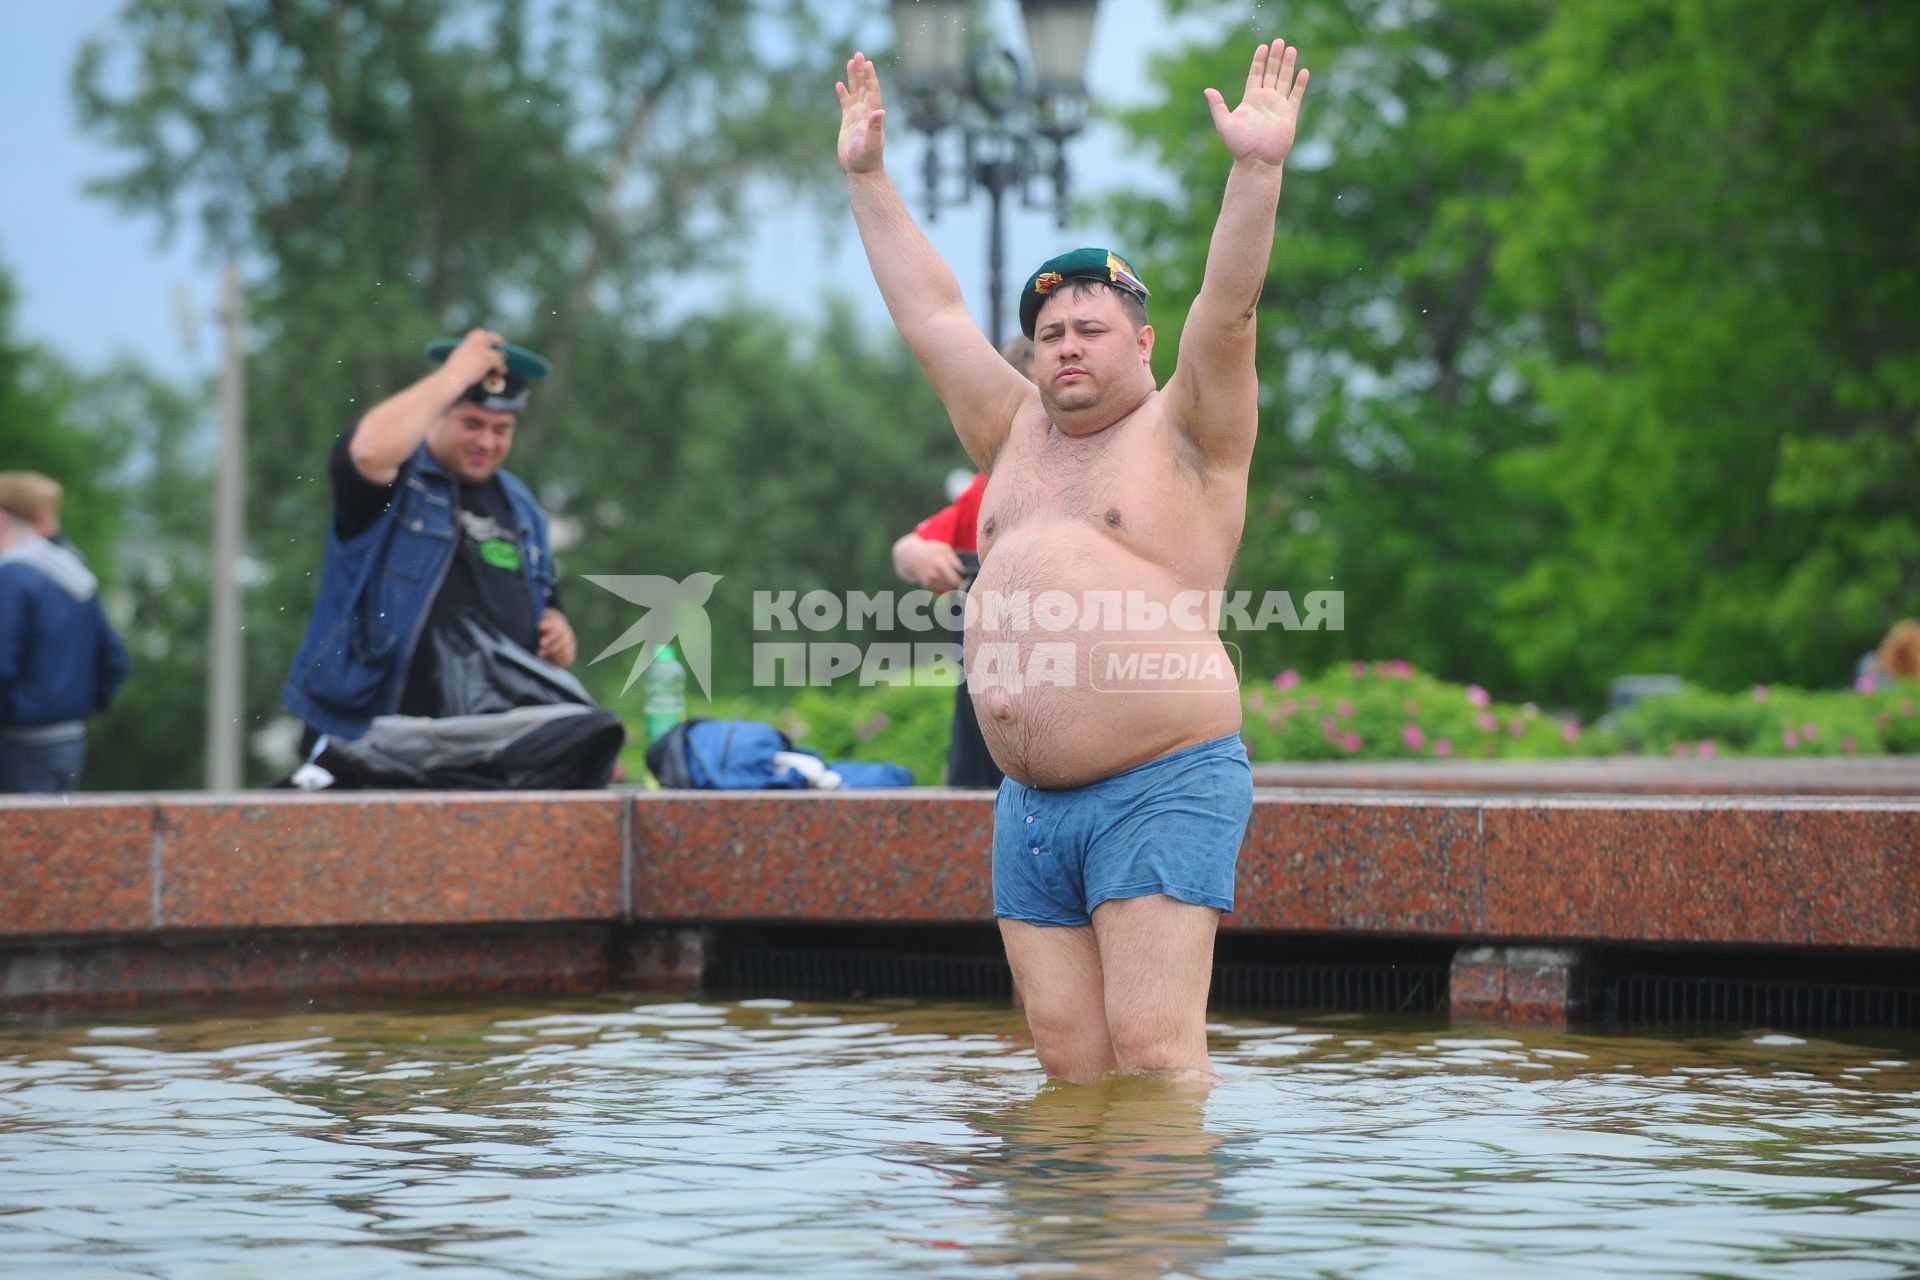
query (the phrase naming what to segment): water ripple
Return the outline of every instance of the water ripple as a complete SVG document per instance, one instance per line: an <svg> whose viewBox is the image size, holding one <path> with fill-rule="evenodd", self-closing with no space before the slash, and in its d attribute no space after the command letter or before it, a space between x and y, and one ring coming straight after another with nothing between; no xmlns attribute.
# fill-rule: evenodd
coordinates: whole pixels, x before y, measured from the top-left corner
<svg viewBox="0 0 1920 1280"><path fill-rule="evenodd" d="M1287 1024L1241 1019L1212 1027L1223 1083L1202 1103L1140 1081L1044 1088L1013 1011L984 1005L598 1000L270 1016L0 1027L0 1241L21 1273L419 1277L785 1276L1400 1277L1531 1275L1889 1277L1920 1272L1920 1075L1910 1043L1843 1044L1766 1032L1671 1041L1525 1033L1471 1034L1418 1024L1335 1016Z"/></svg>

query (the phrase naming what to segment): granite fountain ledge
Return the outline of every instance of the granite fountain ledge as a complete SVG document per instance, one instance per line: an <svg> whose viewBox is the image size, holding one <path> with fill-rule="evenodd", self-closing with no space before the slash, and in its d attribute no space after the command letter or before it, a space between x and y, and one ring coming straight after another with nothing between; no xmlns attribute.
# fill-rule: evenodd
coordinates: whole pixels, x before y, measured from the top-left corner
<svg viewBox="0 0 1920 1280"><path fill-rule="evenodd" d="M991 797L969 792L918 790L892 793L611 793L100 796L57 802L0 798L0 1009L150 1001L188 992L596 990L614 986L698 986L702 929L757 924L982 924L990 921ZM1553 1020L1558 979L1537 972L1537 948L1698 944L1920 951L1920 798L1532 796L1262 790L1241 856L1238 907L1226 927L1258 934L1414 938L1457 942L1455 1012L1498 1019Z"/></svg>
<svg viewBox="0 0 1920 1280"><path fill-rule="evenodd" d="M1920 796L1920 756L1826 756L1802 758L1682 758L1630 757L1488 760L1309 761L1256 763L1253 768L1256 787L1325 788L1422 792L1727 796Z"/></svg>

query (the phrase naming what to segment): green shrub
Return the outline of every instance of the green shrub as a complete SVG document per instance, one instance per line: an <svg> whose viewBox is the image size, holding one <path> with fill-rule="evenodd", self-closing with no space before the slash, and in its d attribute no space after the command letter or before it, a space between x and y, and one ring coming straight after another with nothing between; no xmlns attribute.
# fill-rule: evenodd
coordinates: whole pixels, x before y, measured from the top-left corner
<svg viewBox="0 0 1920 1280"><path fill-rule="evenodd" d="M1256 761L1544 758L1630 754L1696 757L1920 753L1920 682L1883 692L1809 691L1776 686L1729 694L1688 685L1676 694L1648 698L1596 725L1583 725L1571 714L1495 700L1480 687L1443 682L1400 661L1341 663L1309 679L1291 671L1243 685L1243 735ZM938 785L944 776L953 695L950 686L845 686L766 691L763 697L734 697L689 708L694 716L766 720L797 744L831 759L886 761L907 766L919 785ZM636 717L630 724L631 744L623 755L629 783L644 778L644 737Z"/></svg>
<svg viewBox="0 0 1920 1280"><path fill-rule="evenodd" d="M1764 685L1742 693L1725 693L1689 686L1672 695L1645 700L1617 715L1611 728L1625 748L1647 754L1793 756L1905 753L1920 751L1920 718L1915 715L1920 683L1901 688L1867 693L1848 691L1812 691Z"/></svg>

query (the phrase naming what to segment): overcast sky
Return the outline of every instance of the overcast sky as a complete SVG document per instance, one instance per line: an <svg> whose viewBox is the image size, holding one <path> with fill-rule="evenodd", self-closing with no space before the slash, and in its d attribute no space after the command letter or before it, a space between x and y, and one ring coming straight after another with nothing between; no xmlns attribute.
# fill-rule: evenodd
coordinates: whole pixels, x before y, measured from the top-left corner
<svg viewBox="0 0 1920 1280"><path fill-rule="evenodd" d="M181 373L210 369L218 345L205 325L217 278L192 227L162 246L158 218L123 215L81 190L88 179L120 168L116 157L79 133L68 82L81 40L111 28L121 0L0 0L0 137L10 174L0 189L0 259L20 288L19 330L84 367L96 367L120 350ZM782 210L758 219L741 273L745 286L801 316L816 312L821 292L835 288L849 295L876 326L887 324L846 213L820 220L809 211ZM1089 82L1097 98L1114 104L1141 98L1147 56L1197 29L1191 21L1177 28L1163 14L1162 0L1103 0L1096 24ZM981 196L965 207L946 210L927 232L951 264L985 327L986 205ZM1108 243L1111 229L1090 222L1059 231L1048 213L1015 212L1008 218L1008 293L1038 260L1074 243ZM1076 183L1082 193L1117 186L1151 185L1158 175L1122 153L1114 130L1097 125L1071 148ZM918 139L904 148L895 132L891 165L920 217L917 176ZM184 351L175 296L181 290L203 317L196 356ZM1014 0L992 0L1002 33L1021 41ZM822 111L832 113L831 83L838 69L822 68Z"/></svg>

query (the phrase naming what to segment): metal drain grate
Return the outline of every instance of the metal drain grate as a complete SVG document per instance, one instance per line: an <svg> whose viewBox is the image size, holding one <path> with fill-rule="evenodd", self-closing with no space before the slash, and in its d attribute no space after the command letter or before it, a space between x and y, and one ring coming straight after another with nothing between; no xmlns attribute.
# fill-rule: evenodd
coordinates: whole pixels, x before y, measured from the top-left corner
<svg viewBox="0 0 1920 1280"><path fill-rule="evenodd" d="M1599 975L1588 984L1588 1012L1602 1016L1609 1025L1732 1024L1810 1030L1849 1028L1909 1028L1920 1025L1920 991L1910 988L1711 977L1643 975Z"/></svg>
<svg viewBox="0 0 1920 1280"><path fill-rule="evenodd" d="M708 978L715 989L782 995L828 996L837 998L890 997L1011 999L1011 976L1002 957L824 949L743 947L728 950ZM1214 1008L1332 1010L1363 1012L1431 1012L1445 1005L1448 972L1442 965L1260 964L1236 963L1217 965L1209 1004Z"/></svg>
<svg viewBox="0 0 1920 1280"><path fill-rule="evenodd" d="M1217 964L1209 1006L1216 1008L1328 1010L1355 1012L1432 1012L1445 1007L1448 990L1448 971L1444 966L1325 964Z"/></svg>
<svg viewBox="0 0 1920 1280"><path fill-rule="evenodd" d="M721 989L783 995L805 995L838 997L1011 998L1011 977L1005 961L1000 957L802 949L729 949L708 979L710 984Z"/></svg>

